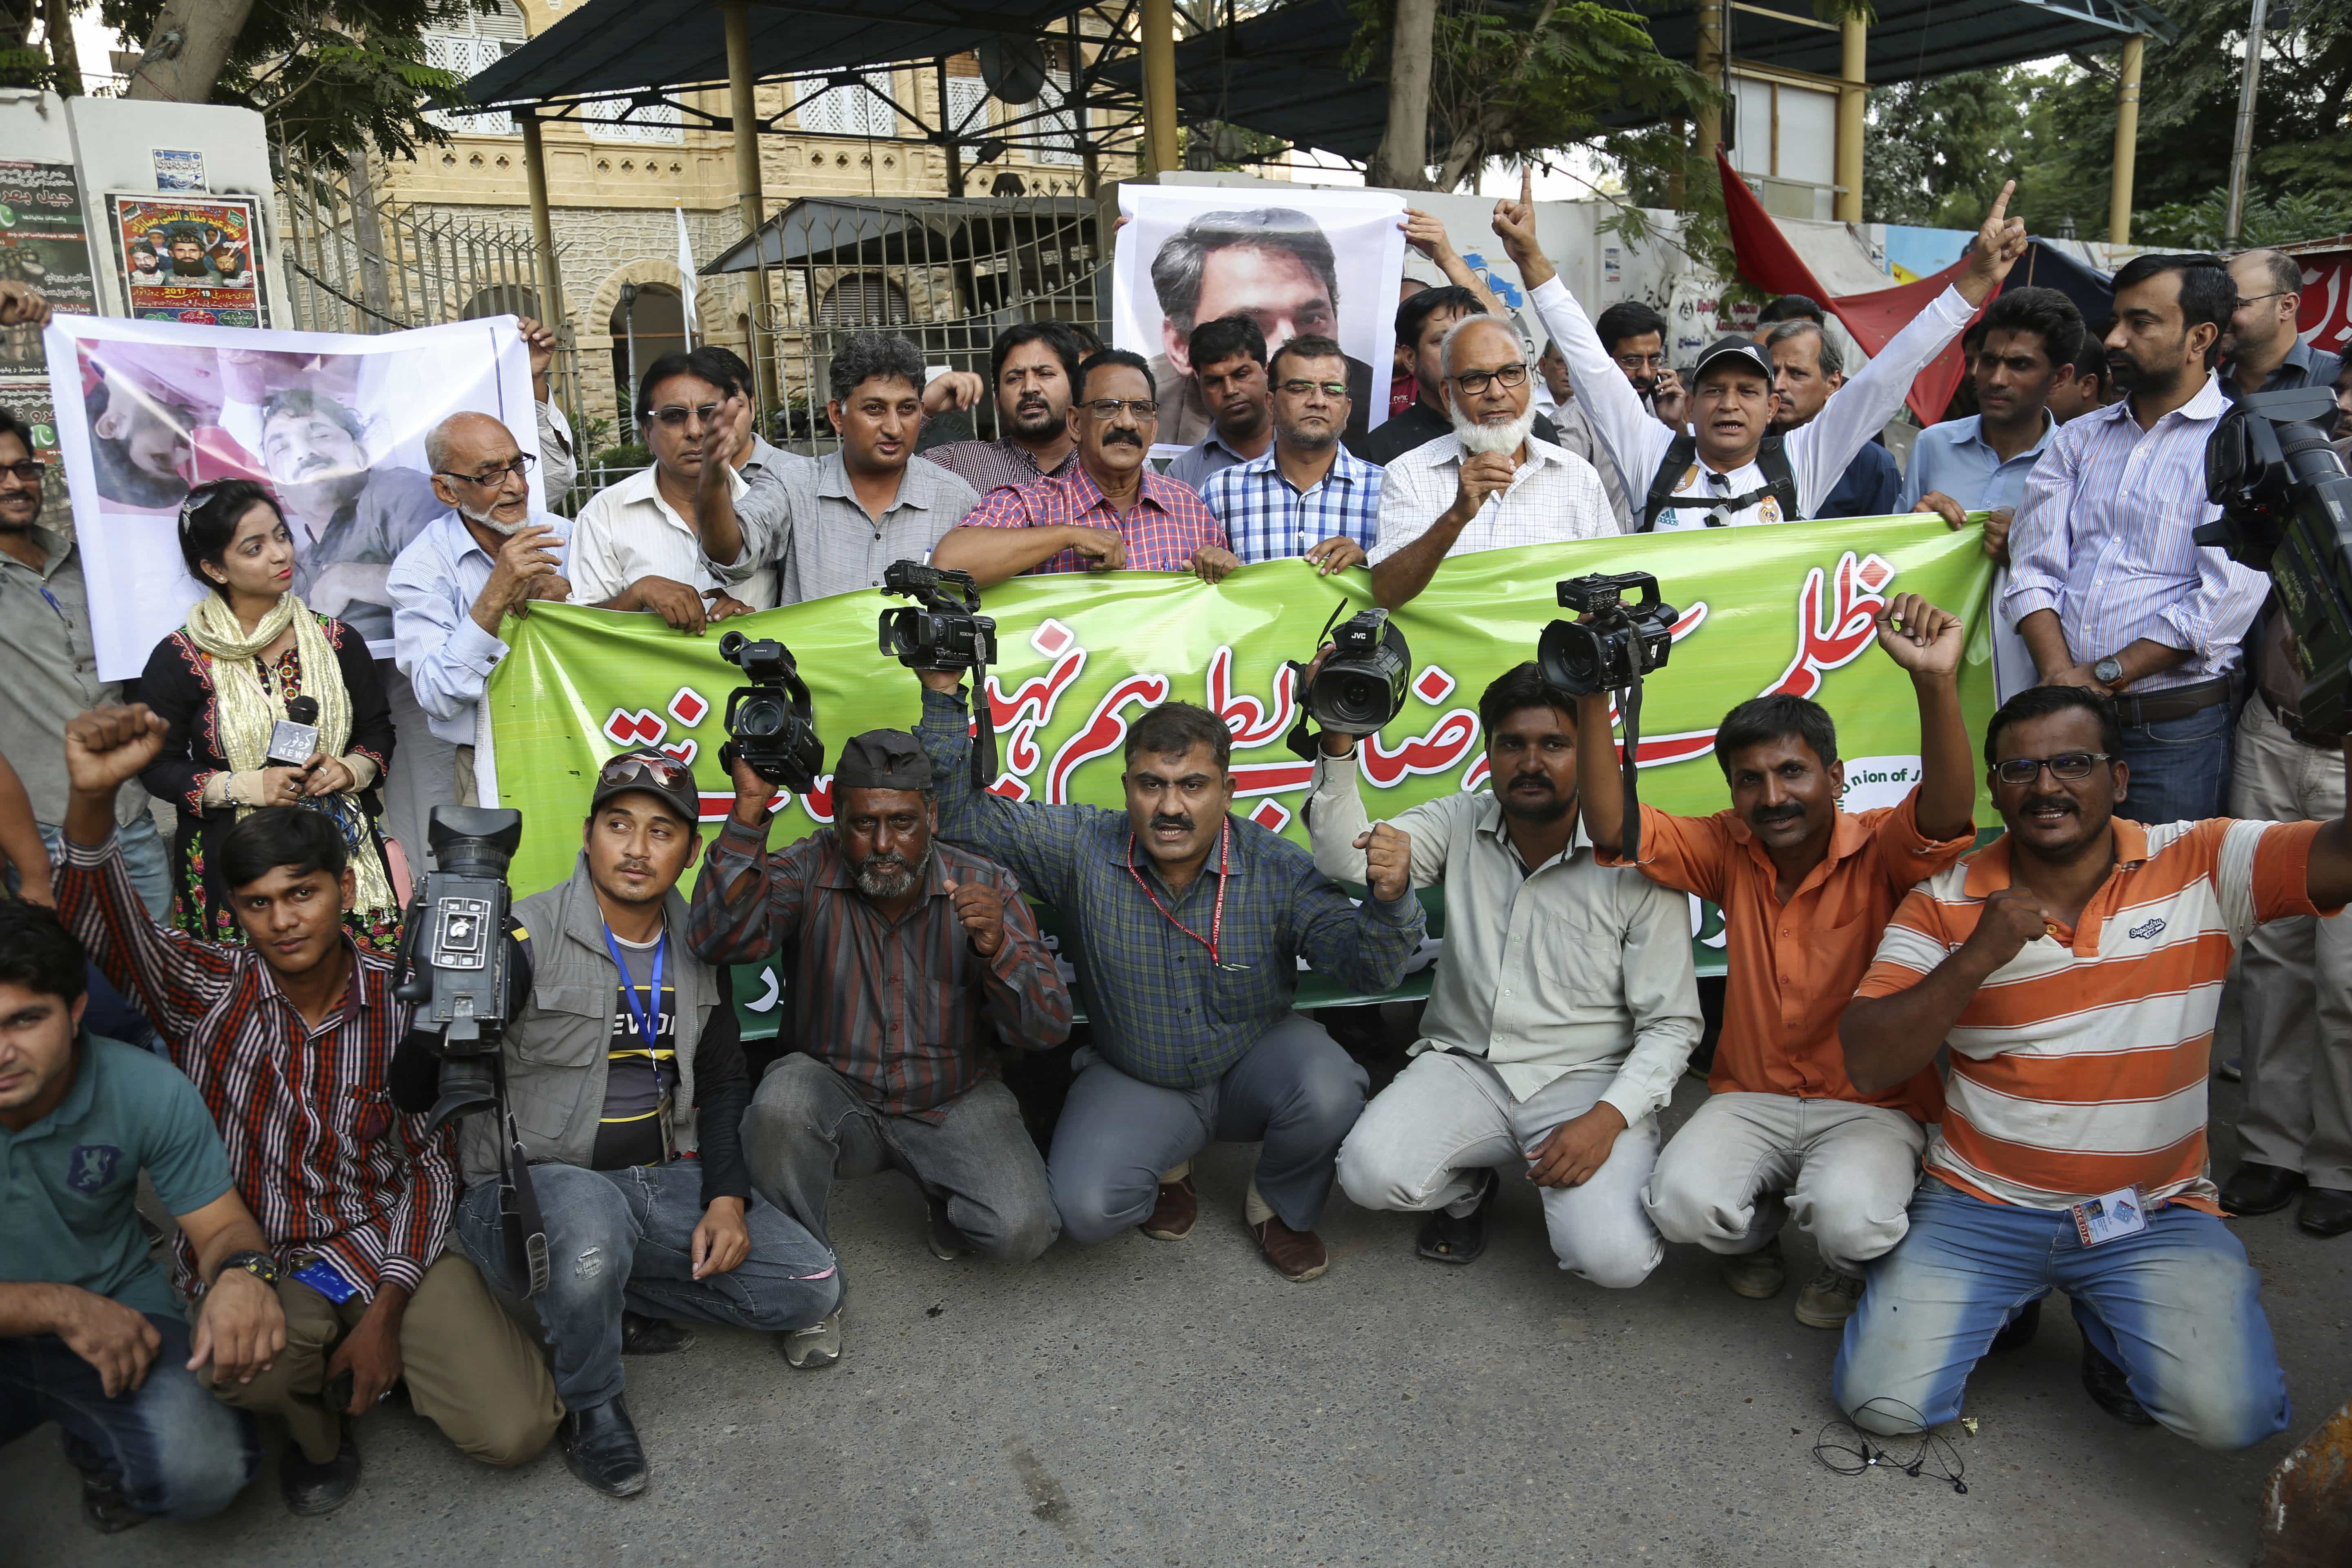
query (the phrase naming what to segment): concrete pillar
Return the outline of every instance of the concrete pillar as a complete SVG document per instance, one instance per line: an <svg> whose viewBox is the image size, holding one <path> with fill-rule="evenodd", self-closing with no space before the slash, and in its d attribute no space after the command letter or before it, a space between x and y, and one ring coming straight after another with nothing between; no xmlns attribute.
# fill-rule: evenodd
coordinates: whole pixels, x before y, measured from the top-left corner
<svg viewBox="0 0 2352 1568"><path fill-rule="evenodd" d="M1866 23L1850 16L1842 22L1842 80L1837 107L1834 177L1838 189L1832 212L1839 221L1857 225L1863 222L1864 152L1867 85L1866 69Z"/></svg>
<svg viewBox="0 0 2352 1568"><path fill-rule="evenodd" d="M1724 53L1725 24L1724 0L1697 0L1695 70L1714 91L1722 92L1727 87ZM1711 102L1696 111L1696 153L1702 163L1711 165L1717 150L1722 140L1722 107Z"/></svg>
<svg viewBox="0 0 2352 1568"><path fill-rule="evenodd" d="M1174 9L1172 0L1141 0L1141 46L1145 95L1145 173L1171 172L1179 167L1174 51Z"/></svg>
<svg viewBox="0 0 2352 1568"><path fill-rule="evenodd" d="M759 144L760 131L750 45L748 0L723 0L723 25L729 71L730 111L732 130L740 219L746 236L756 236L764 221ZM770 300L766 268L756 268L751 293L748 359L753 370L755 401L762 411L774 408L776 384L771 357L773 352L772 334L762 334L761 318Z"/></svg>
<svg viewBox="0 0 2352 1568"><path fill-rule="evenodd" d="M2145 37L2134 34L2125 40L2119 77L2107 238L2110 244L2122 245L2129 243L2135 171L2137 133Z"/></svg>

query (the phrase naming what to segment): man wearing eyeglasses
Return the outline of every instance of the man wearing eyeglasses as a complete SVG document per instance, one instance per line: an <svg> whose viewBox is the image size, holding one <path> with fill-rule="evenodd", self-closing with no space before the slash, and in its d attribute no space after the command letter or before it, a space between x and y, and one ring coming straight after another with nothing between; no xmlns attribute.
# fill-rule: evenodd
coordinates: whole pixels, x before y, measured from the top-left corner
<svg viewBox="0 0 2352 1568"><path fill-rule="evenodd" d="M1418 595L1447 555L1617 534L1618 525L1598 473L1585 459L1533 435L1531 374L1518 333L1496 317L1467 315L1449 331L1441 348L1438 367L1450 405L1454 432L1401 455L1387 465L1380 502L1377 542L1370 552L1374 598L1392 609Z"/></svg>
<svg viewBox="0 0 2352 1568"><path fill-rule="evenodd" d="M1192 489L1150 469L1147 454L1157 435L1160 410L1147 361L1128 350L1104 350L1081 364L1080 395L1069 416L1080 456L1076 469L1066 477L994 491L962 523L939 539L932 563L970 573L983 588L1016 574L1116 570L1190 572L1213 584L1241 564L1222 525Z"/></svg>
<svg viewBox="0 0 2352 1568"><path fill-rule="evenodd" d="M1210 477L1202 499L1225 526L1236 554L1245 563L1304 555L1325 576L1362 564L1376 537L1383 470L1347 451L1340 441L1350 410L1344 354L1334 339L1300 334L1276 351L1271 367L1273 445L1267 452Z"/></svg>
<svg viewBox="0 0 2352 1568"><path fill-rule="evenodd" d="M531 463L505 426L486 414L462 413L449 416L426 436L425 447L436 493L450 510L432 523L396 558L386 583L394 608L395 662L427 719L430 736L452 748L451 794L444 803L476 803L475 745L478 705L492 669L509 649L499 634L507 616L524 616L531 600L567 600L572 586L562 572L572 524L561 515L530 512L528 476ZM420 818L434 800L418 805Z"/></svg>
<svg viewBox="0 0 2352 1568"><path fill-rule="evenodd" d="M1654 308L1639 300L1622 300L1603 310L1594 321L1594 329L1603 351L1651 413L1662 423L1678 433L1684 428L1686 397L1679 375L1667 359L1668 322ZM1559 353L1557 339L1548 342L1547 353ZM1573 374L1568 376L1573 391Z"/></svg>
<svg viewBox="0 0 2352 1568"><path fill-rule="evenodd" d="M2242 1448L2284 1428L2290 1405L2253 1268L2223 1223L2209 1172L2207 1087L2213 1030L2235 948L2264 921L2331 916L2352 897L2352 828L2343 818L2281 824L2217 818L2144 826L2116 815L2129 784L2121 726L2110 701L2081 687L2040 686L2009 700L1989 723L1984 756L2005 836L1912 889L1897 910L1840 1026L1847 1072L1865 1090L1893 1085L1951 1052L1946 1110L1900 1244L1878 1260L1837 1359L1833 1395L1861 1426L1889 1435L1940 1426L1958 1415L1968 1375L2004 1326L2053 1288L2067 1292L2083 1340L2083 1382L2095 1405L2123 1423L2162 1427L2213 1450Z"/></svg>
<svg viewBox="0 0 2352 1568"><path fill-rule="evenodd" d="M2333 385L2344 362L2339 354L2307 345L2297 333L2303 271L2297 258L2273 248L2239 252L2227 265L2237 296L2234 310L2223 329L2220 342L2221 390L2231 399L2254 393Z"/></svg>

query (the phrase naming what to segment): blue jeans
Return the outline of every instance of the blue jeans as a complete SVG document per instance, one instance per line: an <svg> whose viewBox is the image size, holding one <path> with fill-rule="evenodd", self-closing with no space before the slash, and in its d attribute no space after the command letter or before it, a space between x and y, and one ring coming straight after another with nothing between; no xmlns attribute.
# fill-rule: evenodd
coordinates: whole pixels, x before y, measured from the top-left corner
<svg viewBox="0 0 2352 1568"><path fill-rule="evenodd" d="M2223 700L2183 718L2124 726L2124 758L2129 768L2127 796L2116 814L2149 826L2222 816L2231 773L2231 742L2237 704Z"/></svg>
<svg viewBox="0 0 2352 1568"><path fill-rule="evenodd" d="M1861 1305L1846 1325L1833 1375L1833 1398L1864 1427L1891 1436L1916 1430L1901 1414L1864 1405L1875 1399L1916 1408L1931 1428L1958 1416L1966 1379L2011 1311L2055 1287L2070 1295L2078 1328L2094 1349L2124 1370L2133 1395L2161 1426L2210 1449L2229 1450L2249 1446L2286 1427L2292 1411L2253 1268L2222 1222L2201 1211L2176 1205L2157 1209L2140 1232L2086 1249L2070 1215L1978 1200L1929 1175L1912 1200L1909 1230L1894 1249L1872 1265Z"/></svg>
<svg viewBox="0 0 2352 1568"><path fill-rule="evenodd" d="M167 919L171 904L169 852L151 817L143 816L117 832L131 882L152 918L160 922ZM89 1001L84 1025L91 1033L148 1048L168 1058L168 1051L156 1037L151 1023L128 996L121 991L92 963L87 967L86 981ZM54 863L61 853L62 831L58 826L35 824ZM13 890L17 880L12 868L9 879Z"/></svg>
<svg viewBox="0 0 2352 1568"><path fill-rule="evenodd" d="M553 1357L554 1384L568 1410L577 1411L607 1402L623 1392L622 1310L774 1332L814 1325L838 1306L842 1285L833 1255L797 1222L755 1197L746 1208L751 1253L733 1271L692 1279L691 1236L703 1213L699 1163L682 1159L664 1165L600 1172L550 1163L530 1167L549 1246L551 1283L533 1303ZM525 1283L509 1277L498 1211L496 1181L470 1185L458 1206L454 1237L495 1290L520 1300Z"/></svg>
<svg viewBox="0 0 2352 1568"><path fill-rule="evenodd" d="M228 1508L260 1467L261 1452L251 1416L221 1404L184 1365L191 1354L189 1328L179 1317L147 1314L163 1341L139 1388L108 1398L98 1371L53 1334L0 1338L0 1446L55 1419L61 1427L66 1456L76 1468L121 1489L134 1509L183 1522L207 1518Z"/></svg>

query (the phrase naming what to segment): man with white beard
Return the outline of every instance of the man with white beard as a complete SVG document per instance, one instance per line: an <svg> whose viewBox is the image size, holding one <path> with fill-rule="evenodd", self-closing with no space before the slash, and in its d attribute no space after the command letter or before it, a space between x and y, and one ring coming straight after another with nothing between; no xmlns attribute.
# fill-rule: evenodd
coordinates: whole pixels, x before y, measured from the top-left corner
<svg viewBox="0 0 2352 1568"><path fill-rule="evenodd" d="M1531 374L1522 342L1507 323L1488 315L1465 316L1448 331L1440 353L1452 431L1393 459L1385 468L1376 544L1369 555L1375 600L1393 609L1420 594L1447 555L1605 536L1620 531L1601 478L1587 460L1530 434L1534 419Z"/></svg>
<svg viewBox="0 0 2352 1568"><path fill-rule="evenodd" d="M488 415L461 412L444 420L425 438L435 492L452 510L431 523L396 557L386 584L394 606L394 662L411 684L434 735L457 748L451 801L468 806L477 803L473 764L478 706L491 669L509 651L499 634L506 615L526 615L529 600L564 600L571 588L562 571L572 523L567 518L530 511L528 476L530 464L506 426Z"/></svg>

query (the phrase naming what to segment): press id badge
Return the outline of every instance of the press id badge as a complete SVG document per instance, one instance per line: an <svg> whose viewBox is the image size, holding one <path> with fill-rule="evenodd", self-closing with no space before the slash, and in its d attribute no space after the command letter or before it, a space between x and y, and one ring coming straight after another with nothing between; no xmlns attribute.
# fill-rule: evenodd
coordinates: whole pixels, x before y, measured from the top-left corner
<svg viewBox="0 0 2352 1568"><path fill-rule="evenodd" d="M2139 1186L2134 1185L2073 1205L2071 1209L2082 1243L2088 1248L2146 1230L2148 1204Z"/></svg>
<svg viewBox="0 0 2352 1568"><path fill-rule="evenodd" d="M358 1289L326 1258L317 1258L292 1273L291 1278L313 1289L333 1304L341 1305L359 1295Z"/></svg>

